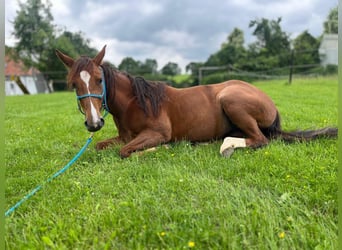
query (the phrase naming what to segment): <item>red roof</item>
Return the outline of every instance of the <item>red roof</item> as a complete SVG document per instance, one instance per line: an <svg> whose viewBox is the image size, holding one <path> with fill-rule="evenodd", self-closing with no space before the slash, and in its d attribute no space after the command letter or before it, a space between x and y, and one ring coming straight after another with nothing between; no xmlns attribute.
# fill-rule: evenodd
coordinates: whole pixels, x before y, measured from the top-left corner
<svg viewBox="0 0 342 250"><path fill-rule="evenodd" d="M33 68L27 69L21 61L16 62L8 56L5 56L5 76L32 76L33 74ZM38 71L39 70L35 70L37 74Z"/></svg>

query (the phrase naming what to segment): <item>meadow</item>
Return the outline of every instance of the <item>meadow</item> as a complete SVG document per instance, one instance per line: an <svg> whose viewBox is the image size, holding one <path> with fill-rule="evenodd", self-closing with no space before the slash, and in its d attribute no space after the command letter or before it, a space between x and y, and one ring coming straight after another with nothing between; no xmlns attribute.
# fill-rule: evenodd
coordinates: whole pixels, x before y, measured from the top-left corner
<svg viewBox="0 0 342 250"><path fill-rule="evenodd" d="M51 182L6 218L5 249L216 249L337 249L337 139L320 139L312 142L287 144L281 141L272 141L270 145L257 150L245 149L237 150L229 159L221 157L219 153L221 141L194 145L185 141L159 147L154 152L136 153L127 159L119 159L119 145L97 153L94 147L97 141L117 135L111 116L107 116L104 128L95 134L93 141L78 161L66 172ZM83 124L83 117L77 110L75 94L70 91L45 95L5 97L5 111L6 210L61 168L76 154L85 143L89 135ZM337 77L295 79L291 85L286 85L283 80L256 82L255 85L270 95L279 109L284 130L313 129L329 126L337 126Z"/></svg>

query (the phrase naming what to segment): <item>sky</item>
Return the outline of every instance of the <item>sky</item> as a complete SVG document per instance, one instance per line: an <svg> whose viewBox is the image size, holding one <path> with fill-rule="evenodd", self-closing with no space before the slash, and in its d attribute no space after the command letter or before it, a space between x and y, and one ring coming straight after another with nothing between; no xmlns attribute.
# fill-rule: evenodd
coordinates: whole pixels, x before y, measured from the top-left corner
<svg viewBox="0 0 342 250"><path fill-rule="evenodd" d="M118 66L124 57L130 57L144 62L148 58L157 60L159 69L169 62L176 62L184 72L185 66L191 62L205 62L210 55L218 51L234 28L243 29L246 45L256 40L252 35L253 29L248 27L251 20L266 18L275 21L278 17L282 17L281 28L293 38L306 30L316 37L320 36L323 31L323 24L332 8L338 5L338 0L187 0L84 0L80 1L70 0L54 0L50 9L54 19L53 24L72 32L81 32L91 41L90 45L99 50L107 44L105 59ZM18 1L13 0L5 2L5 44L12 47L15 43L15 38L11 34L14 28L11 22L15 19L18 8ZM21 2L26 2L26 0L18 0Z"/></svg>

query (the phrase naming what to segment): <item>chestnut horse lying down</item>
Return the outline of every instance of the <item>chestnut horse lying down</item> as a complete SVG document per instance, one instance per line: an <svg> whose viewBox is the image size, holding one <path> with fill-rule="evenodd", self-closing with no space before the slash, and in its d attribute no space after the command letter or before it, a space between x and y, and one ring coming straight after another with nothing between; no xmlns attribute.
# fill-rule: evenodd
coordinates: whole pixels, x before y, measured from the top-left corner
<svg viewBox="0 0 342 250"><path fill-rule="evenodd" d="M133 77L102 63L105 53L105 47L93 58L83 56L75 60L56 49L56 54L68 69L67 83L76 89L79 108L85 115L85 127L92 132L100 130L104 124L104 120L101 114L102 109L106 109L113 117L114 122L118 130L118 136L97 143L96 148L100 150L116 143L124 143L119 155L124 158L129 156L133 152L153 147L164 143L185 140L200 142L226 138L220 150L224 156L230 156L236 148L241 148L245 147L256 148L267 145L270 139L283 139L289 141L304 141L320 137L337 137L337 128L328 128L307 131L285 132L281 130L279 113L272 100L264 93L252 85L238 80L232 80L218 84L178 89L168 86L164 83L148 81L140 77Z"/></svg>

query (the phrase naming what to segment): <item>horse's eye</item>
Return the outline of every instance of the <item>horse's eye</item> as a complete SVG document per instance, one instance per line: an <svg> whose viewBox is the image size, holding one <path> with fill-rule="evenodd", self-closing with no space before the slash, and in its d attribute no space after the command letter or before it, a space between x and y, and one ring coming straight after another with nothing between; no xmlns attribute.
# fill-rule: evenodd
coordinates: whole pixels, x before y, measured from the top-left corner
<svg viewBox="0 0 342 250"><path fill-rule="evenodd" d="M98 82L98 84L101 84L102 82L102 78L100 78Z"/></svg>

